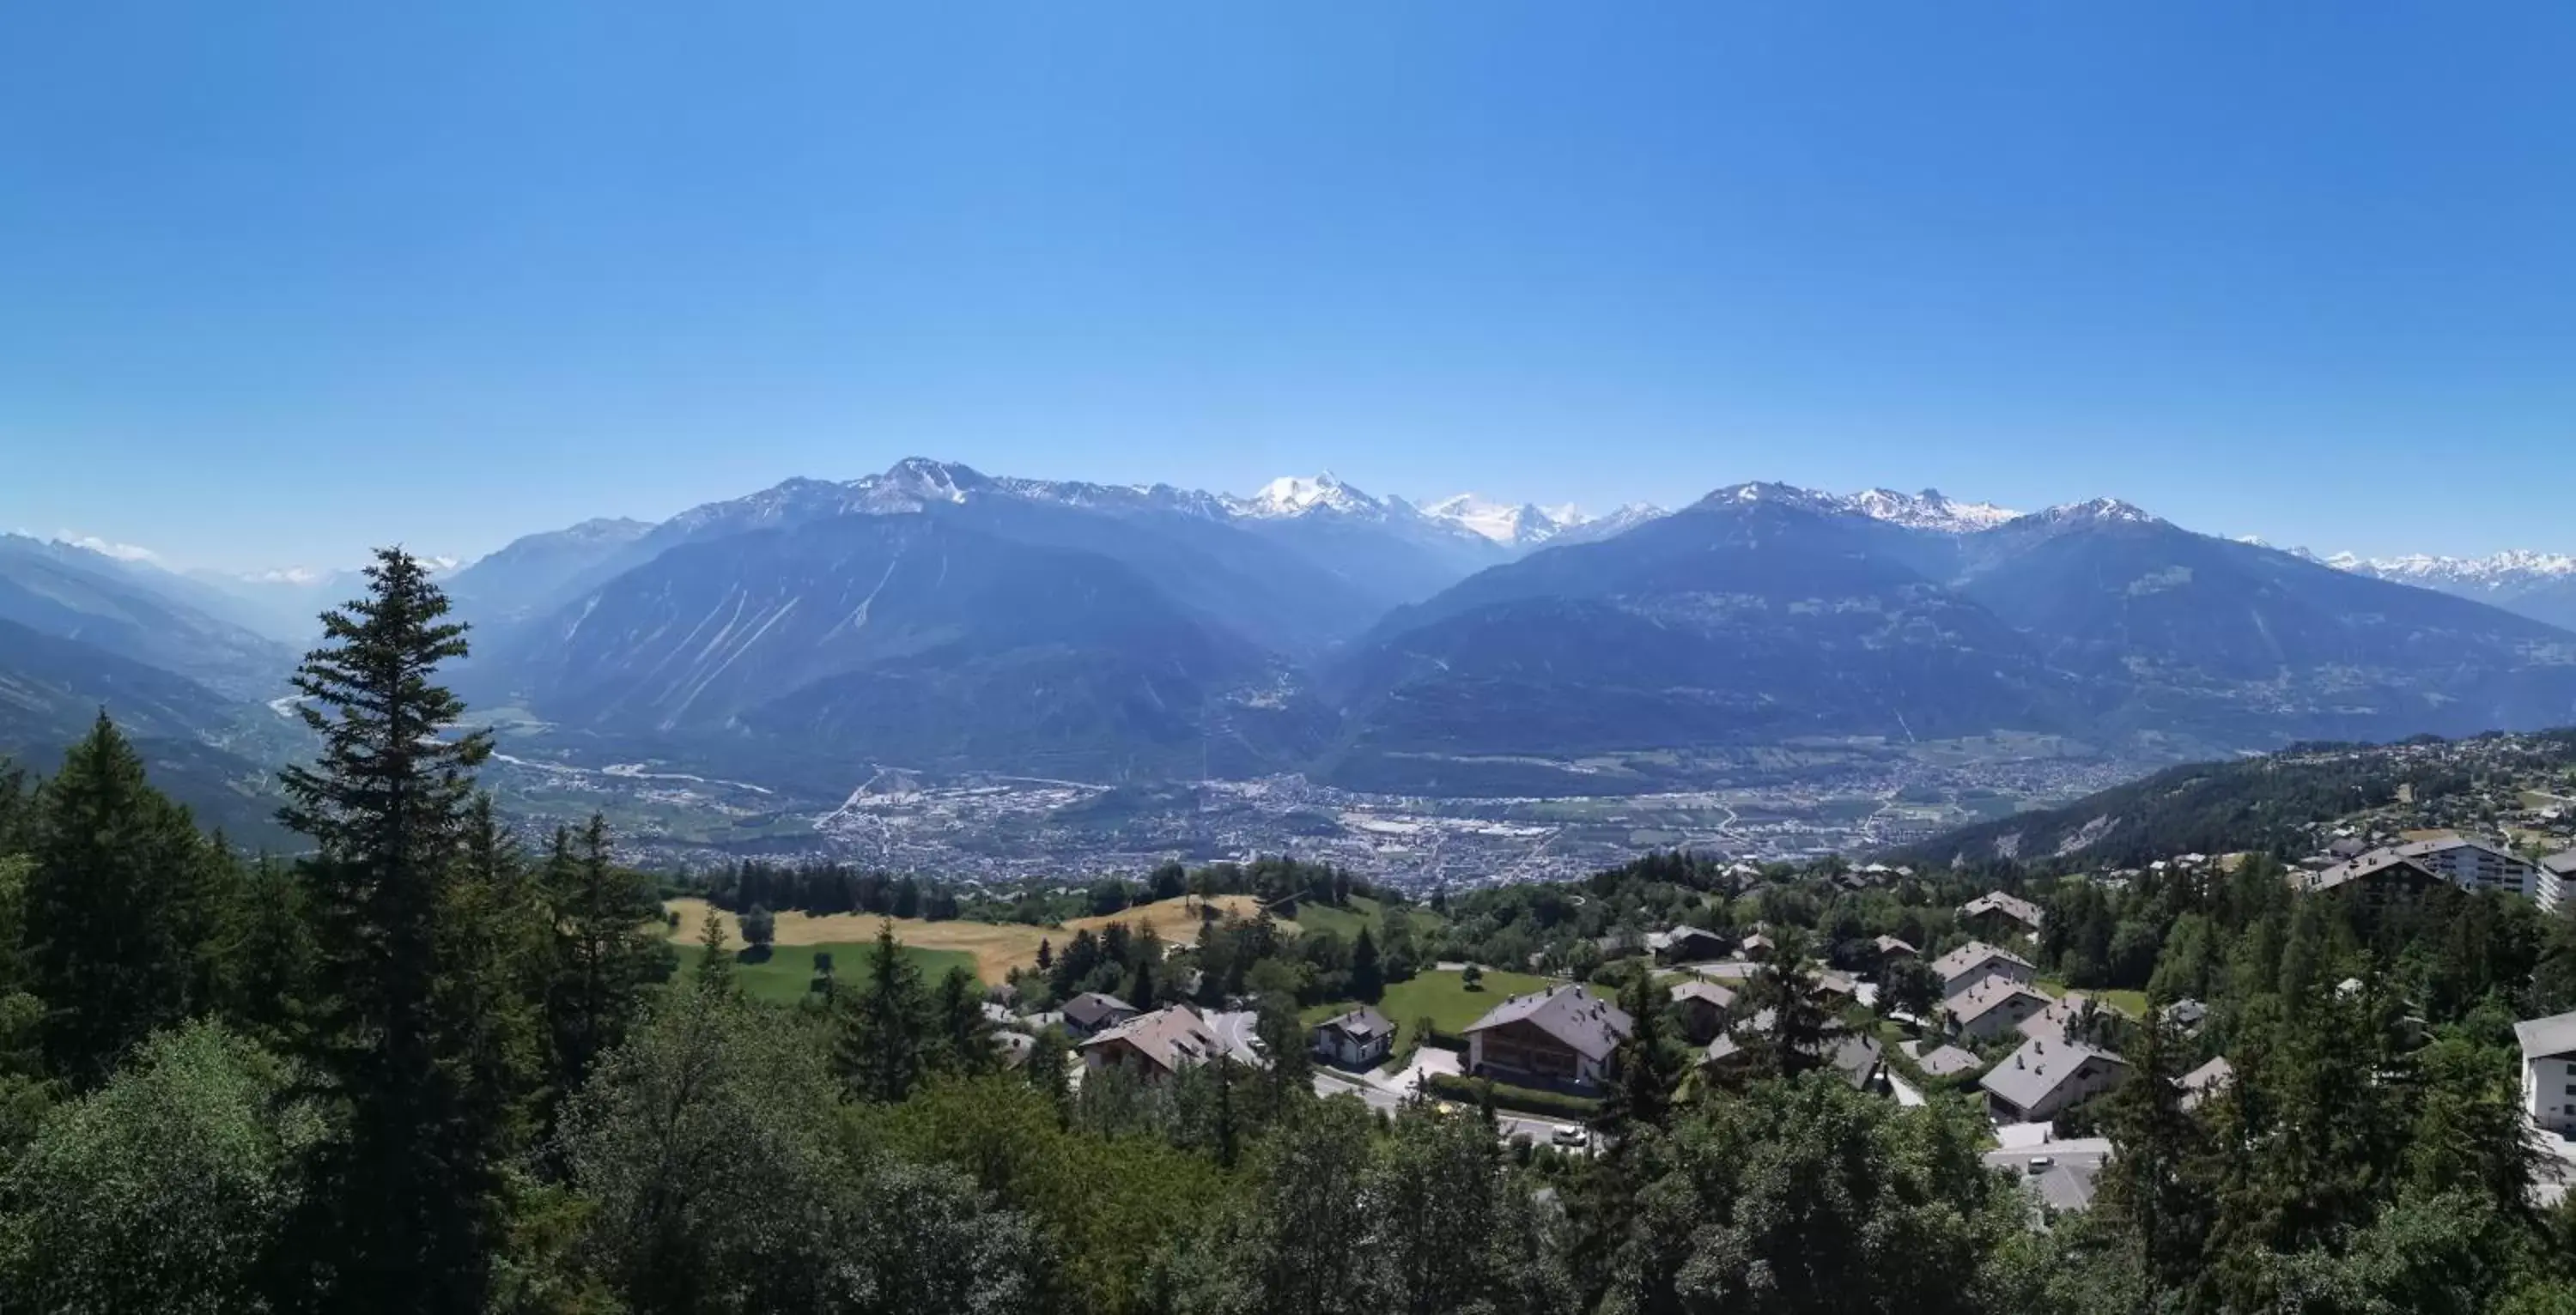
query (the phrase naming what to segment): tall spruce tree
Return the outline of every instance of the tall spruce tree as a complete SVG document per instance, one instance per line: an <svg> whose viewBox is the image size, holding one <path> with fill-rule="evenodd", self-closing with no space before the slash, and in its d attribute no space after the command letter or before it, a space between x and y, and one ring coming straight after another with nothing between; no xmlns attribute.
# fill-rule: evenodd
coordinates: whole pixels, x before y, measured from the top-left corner
<svg viewBox="0 0 2576 1315"><path fill-rule="evenodd" d="M316 934L319 1009L309 1058L346 1103L347 1135L322 1158L312 1198L314 1284L326 1308L426 1312L477 1311L486 1286L498 1171L515 1130L476 1051L488 1041L478 1020L463 1016L491 994L454 976L474 966L451 961L477 929L455 927L474 771L492 752L488 731L458 732L464 704L435 680L440 664L466 655L465 626L447 620L449 603L418 562L400 549L382 549L367 570L369 595L323 616L324 644L307 655L294 677L305 722L322 740L316 762L285 769L283 823L313 840L318 853L303 863Z"/></svg>
<svg viewBox="0 0 2576 1315"><path fill-rule="evenodd" d="M669 974L669 951L657 929L661 910L649 877L613 863L605 819L595 812L577 837L559 828L544 868L544 898L552 931L552 969L546 993L546 1008L554 1049L554 1086L559 1093L577 1090L599 1054L619 1043L641 1008L644 992Z"/></svg>
<svg viewBox="0 0 2576 1315"><path fill-rule="evenodd" d="M861 1100L886 1103L901 1102L920 1082L931 1058L929 1004L918 967L903 952L890 921L883 921L863 984L837 1002L841 1020L834 1065L851 1094Z"/></svg>
<svg viewBox="0 0 2576 1315"><path fill-rule="evenodd" d="M68 752L62 771L39 794L33 846L34 866L26 884L28 990L44 1003L43 1048L51 1073L81 1091L103 1084L121 1058L158 1028L172 1024L203 1005L201 957L218 911L210 907L208 871L218 859L186 813L149 784L142 760L103 710L88 735Z"/></svg>

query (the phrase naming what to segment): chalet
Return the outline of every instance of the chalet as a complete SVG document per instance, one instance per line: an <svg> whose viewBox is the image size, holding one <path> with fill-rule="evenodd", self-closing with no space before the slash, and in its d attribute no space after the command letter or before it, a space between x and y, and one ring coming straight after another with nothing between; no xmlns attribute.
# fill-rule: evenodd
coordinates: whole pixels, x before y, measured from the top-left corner
<svg viewBox="0 0 2576 1315"><path fill-rule="evenodd" d="M1134 1072L1147 1081L1157 1081L1226 1053L1226 1044L1194 1007L1175 1005L1147 1013L1137 1014L1103 1028L1079 1047L1088 1069L1119 1068Z"/></svg>
<svg viewBox="0 0 2576 1315"><path fill-rule="evenodd" d="M1138 1016L1139 1010L1119 998L1101 993L1091 992L1076 996L1062 1008L1062 1021L1067 1031L1077 1038L1090 1036Z"/></svg>
<svg viewBox="0 0 2576 1315"><path fill-rule="evenodd" d="M2000 891L1993 891L1969 901L1957 910L1961 923L1984 934L2002 937L2016 936L2039 931L2044 918L2043 910L2031 901Z"/></svg>
<svg viewBox="0 0 2576 1315"><path fill-rule="evenodd" d="M1987 1092L1990 1109L2000 1119L2012 1122L2046 1122L2075 1102L2119 1086L2129 1076L2130 1066L2118 1056L2080 1042L2031 1039L1981 1077L1978 1085Z"/></svg>
<svg viewBox="0 0 2576 1315"><path fill-rule="evenodd" d="M2381 847L2317 873L2298 873L2291 876L2294 888L2313 895L2334 892L2359 893L2374 899L2395 891L2420 889L2443 880L2424 864L2401 852L2399 847Z"/></svg>
<svg viewBox="0 0 2576 1315"><path fill-rule="evenodd" d="M1975 1053L1955 1046L1944 1044L1930 1051L1912 1055L1916 1064L1928 1076L1937 1078L1950 1077L1972 1072L1983 1066L1983 1062ZM1908 1042L1907 1045L1919 1047L1919 1043Z"/></svg>
<svg viewBox="0 0 2576 1315"><path fill-rule="evenodd" d="M2091 998L2080 992L2070 992L2060 998L2050 1002L2045 1009L2020 1021L2015 1028L2025 1039L2067 1039L2077 1037L2087 1014L2094 1007Z"/></svg>
<svg viewBox="0 0 2576 1315"><path fill-rule="evenodd" d="M1631 1030L1632 1022L1624 1012L1571 983L1507 999L1464 1031L1469 1044L1468 1071L1472 1074L1580 1088L1597 1087L1606 1076L1613 1051Z"/></svg>
<svg viewBox="0 0 2576 1315"><path fill-rule="evenodd" d="M1952 1034L1980 1040L1990 1040L2010 1034L2025 1021L2043 1014L2053 1005L2048 997L2023 983L2001 975L1976 979L1967 989L1947 999L1943 1005Z"/></svg>
<svg viewBox="0 0 2576 1315"><path fill-rule="evenodd" d="M1681 926L1663 932L1651 933L1645 938L1645 947L1659 960L1666 963L1682 963L1719 959L1731 948L1728 939L1716 933L1697 927Z"/></svg>
<svg viewBox="0 0 2576 1315"><path fill-rule="evenodd" d="M1857 999L1858 983L1851 975L1830 969L1823 969L1816 972L1813 989L1817 997L1832 1009L1839 1009Z"/></svg>
<svg viewBox="0 0 2576 1315"><path fill-rule="evenodd" d="M2026 984L2034 979L2036 971L2032 964L2009 952L1980 941L1973 941L1934 960L1932 967L1945 999L1955 997L1985 977L2001 977Z"/></svg>
<svg viewBox="0 0 2576 1315"><path fill-rule="evenodd" d="M2167 1023L2186 1034L2196 1033L2206 1021L2209 1012L2206 1005L2194 998L2183 998L2163 1007L2162 1015Z"/></svg>
<svg viewBox="0 0 2576 1315"><path fill-rule="evenodd" d="M1872 944L1878 960L1881 965L1920 957L1918 948L1906 941L1892 935L1880 935Z"/></svg>
<svg viewBox="0 0 2576 1315"><path fill-rule="evenodd" d="M1776 946L1776 942L1766 934L1757 933L1746 938L1741 944L1741 952L1744 959L1755 961L1767 960Z"/></svg>
<svg viewBox="0 0 2576 1315"><path fill-rule="evenodd" d="M2523 1095L2526 1113L2535 1127L2564 1139L2576 1135L2576 1011L2517 1023L2515 1029L2523 1060Z"/></svg>
<svg viewBox="0 0 2576 1315"><path fill-rule="evenodd" d="M1386 1060L1391 1051L1396 1031L1395 1025L1373 1007L1363 1007L1326 1020L1315 1027L1312 1033L1313 1052L1318 1059L1347 1068L1362 1069L1373 1068Z"/></svg>
<svg viewBox="0 0 2576 1315"><path fill-rule="evenodd" d="M2197 1108L2202 1103L2217 1094L2234 1080L2234 1069L2224 1057L2220 1056L2212 1059L2190 1072L2175 1080L2182 1093L2180 1107L2187 1111Z"/></svg>
<svg viewBox="0 0 2576 1315"><path fill-rule="evenodd" d="M1723 1033L1738 996L1736 992L1715 982L1695 980L1678 983L1670 988L1669 997L1673 1009L1679 1016L1685 1036L1694 1043L1703 1043Z"/></svg>

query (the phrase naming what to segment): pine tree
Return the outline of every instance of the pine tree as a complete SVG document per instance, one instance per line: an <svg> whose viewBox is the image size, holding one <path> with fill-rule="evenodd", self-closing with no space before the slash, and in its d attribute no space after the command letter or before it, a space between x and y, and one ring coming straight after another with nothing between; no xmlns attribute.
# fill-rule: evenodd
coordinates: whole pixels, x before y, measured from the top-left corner
<svg viewBox="0 0 2576 1315"><path fill-rule="evenodd" d="M2128 1057L2134 1076L2107 1100L2106 1120L2118 1154L2104 1167L2097 1206L2104 1218L2124 1225L2145 1273L2163 1290L2177 1291L2189 1286L2202 1261L2202 1245L2213 1221L2215 1202L2195 1171L2203 1149L2196 1121L2182 1107L2184 1062L2181 1041L2159 1011L2154 1011L2138 1026Z"/></svg>
<svg viewBox="0 0 2576 1315"><path fill-rule="evenodd" d="M865 983L840 1001L841 1024L834 1065L854 1098L894 1104L906 1098L922 1079L927 1063L928 1009L919 969L903 952L890 921L882 921Z"/></svg>
<svg viewBox="0 0 2576 1315"><path fill-rule="evenodd" d="M1683 1076L1683 1063L1669 1041L1660 1000L1649 973L1638 972L1622 994L1621 1009L1629 1015L1632 1029L1613 1051L1611 1083L1594 1126L1607 1135L1624 1139L1641 1130L1666 1126L1670 1121L1673 1092Z"/></svg>
<svg viewBox="0 0 2576 1315"><path fill-rule="evenodd" d="M211 1002L199 995L200 957L211 921L204 890L208 868L216 859L184 811L150 786L142 761L103 710L86 738L68 752L62 771L39 794L33 841L34 866L26 884L28 989L45 1004L42 1045L50 1072L82 1091L103 1083L123 1056L156 1030Z"/></svg>
<svg viewBox="0 0 2576 1315"><path fill-rule="evenodd" d="M730 995L737 989L734 953L727 944L721 913L710 903L701 921L700 939L701 955L695 968L695 981L700 990L719 995Z"/></svg>
<svg viewBox="0 0 2576 1315"><path fill-rule="evenodd" d="M577 838L558 828L545 865L542 884L552 935L550 980L544 997L554 1052L554 1087L561 1093L578 1089L599 1054L619 1043L639 1011L645 990L668 975L667 948L651 930L661 911L649 878L613 863L604 818L595 812Z"/></svg>
<svg viewBox="0 0 2576 1315"><path fill-rule="evenodd" d="M458 939L451 891L459 874L475 768L491 754L489 732L456 732L465 705L435 680L440 663L466 655L465 626L443 620L450 606L419 563L399 549L383 549L368 570L369 596L323 616L324 644L307 655L294 678L304 721L323 741L316 763L284 770L284 823L312 840L319 853L303 863L316 933L316 983L321 1002L309 1058L347 1104L347 1132L318 1167L310 1224L328 1238L316 1278L332 1308L431 1312L476 1310L486 1284L494 1189L512 1131L474 1058L478 1027L456 1013L484 995L447 980Z"/></svg>
<svg viewBox="0 0 2576 1315"><path fill-rule="evenodd" d="M945 1072L967 1075L988 1073L998 1066L999 1056L993 1040L994 1028L983 1012L983 988L969 968L952 967L938 985L932 1012L936 1022L939 1042L936 1065Z"/></svg>
<svg viewBox="0 0 2576 1315"><path fill-rule="evenodd" d="M1350 989L1353 997L1367 1004L1377 1004L1384 997L1385 981L1377 944L1369 928L1363 926L1353 946L1350 975Z"/></svg>

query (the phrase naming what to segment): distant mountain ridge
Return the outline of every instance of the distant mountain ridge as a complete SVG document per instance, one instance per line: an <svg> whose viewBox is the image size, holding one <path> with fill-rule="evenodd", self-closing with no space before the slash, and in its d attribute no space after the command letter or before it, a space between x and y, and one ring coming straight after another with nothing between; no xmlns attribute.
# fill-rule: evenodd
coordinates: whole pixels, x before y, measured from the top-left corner
<svg viewBox="0 0 2576 1315"><path fill-rule="evenodd" d="M2344 552L2324 559L2328 565L2357 574L2409 584L2481 601L2565 628L2576 629L2576 555L2514 550L2477 558L2413 555L2368 559Z"/></svg>

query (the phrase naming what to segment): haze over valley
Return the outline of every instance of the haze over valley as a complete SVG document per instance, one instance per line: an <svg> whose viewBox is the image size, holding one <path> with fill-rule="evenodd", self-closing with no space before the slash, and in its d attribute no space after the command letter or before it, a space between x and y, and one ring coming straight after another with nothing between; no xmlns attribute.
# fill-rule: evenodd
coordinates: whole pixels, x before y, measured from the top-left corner
<svg viewBox="0 0 2576 1315"><path fill-rule="evenodd" d="M504 732L493 779L509 811L546 822L607 810L632 845L678 867L746 857L831 858L960 877L1130 869L1287 851L1418 887L1587 872L1647 849L1682 845L1759 858L1869 849L2088 793L2170 763L2318 741L2378 741L2576 722L2576 565L2540 552L2483 560L2332 557L2199 533L2112 498L2023 513L1935 492L1831 494L1770 483L1732 484L1673 511L1382 497L1327 476L1278 479L1249 494L1017 478L918 457L851 481L798 478L656 522L605 518L529 534L472 563L432 563L473 637L455 677L476 719ZM358 590L354 571L173 571L140 554L11 535L0 559L0 747L43 760L103 703L150 748L182 797L253 838L267 836L270 772L303 748L283 677L314 632L312 614Z"/></svg>

